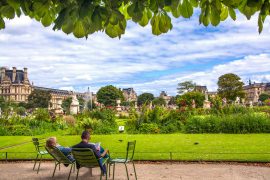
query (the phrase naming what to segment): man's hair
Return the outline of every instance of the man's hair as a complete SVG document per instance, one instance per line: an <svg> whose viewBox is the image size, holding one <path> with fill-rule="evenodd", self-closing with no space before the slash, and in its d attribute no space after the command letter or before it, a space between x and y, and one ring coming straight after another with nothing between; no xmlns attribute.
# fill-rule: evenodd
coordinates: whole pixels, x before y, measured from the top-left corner
<svg viewBox="0 0 270 180"><path fill-rule="evenodd" d="M51 138L47 139L46 144L47 147L54 147L56 144L56 138L54 137L49 137Z"/></svg>
<svg viewBox="0 0 270 180"><path fill-rule="evenodd" d="M82 136L81 134L81 139L89 139L90 137L90 135L89 131L83 131Z"/></svg>

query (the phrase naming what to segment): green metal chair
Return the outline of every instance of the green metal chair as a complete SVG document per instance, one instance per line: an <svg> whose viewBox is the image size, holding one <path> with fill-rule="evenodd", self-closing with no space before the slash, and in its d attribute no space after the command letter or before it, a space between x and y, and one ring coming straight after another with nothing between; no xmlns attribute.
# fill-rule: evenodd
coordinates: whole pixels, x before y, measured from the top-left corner
<svg viewBox="0 0 270 180"><path fill-rule="evenodd" d="M77 165L77 173L76 180L78 179L79 171L81 167L91 168L100 167L98 161L98 160L94 154L94 152L89 148L72 148L72 153L76 161ZM103 162L102 161L102 165L107 164L109 158L102 158ZM101 180L102 178L102 172L101 170L100 179ZM106 174L106 180L107 180L107 172Z"/></svg>
<svg viewBox="0 0 270 180"><path fill-rule="evenodd" d="M32 138L32 141L35 147L37 154L34 165L33 170L35 170L36 164L36 163L39 159L39 166L38 164L37 174L39 173L40 165L42 160L42 156L48 154L48 153L44 148L44 143L40 143L38 138Z"/></svg>
<svg viewBox="0 0 270 180"><path fill-rule="evenodd" d="M128 172L127 163L131 162L133 165L133 167L135 175L136 180L137 180L137 176L134 161L133 163L134 151L135 153L136 139L135 141L129 142L128 141L126 153L126 157L125 159L123 158L110 159L109 162L109 177L110 175L110 166L113 165L113 178L114 180L115 168L115 164L120 163L120 164L124 164L126 169L126 172L128 180L129 180L129 176Z"/></svg>
<svg viewBox="0 0 270 180"><path fill-rule="evenodd" d="M65 156L58 148L54 147L50 148L52 147L45 147L49 154L54 158L55 162L55 166L52 177L54 177L57 166L59 166L59 171L60 169L60 165L61 163L65 165L71 165L69 174L68 179L69 180L70 178L71 172L73 168L75 173L75 162L76 164L75 160L72 161Z"/></svg>

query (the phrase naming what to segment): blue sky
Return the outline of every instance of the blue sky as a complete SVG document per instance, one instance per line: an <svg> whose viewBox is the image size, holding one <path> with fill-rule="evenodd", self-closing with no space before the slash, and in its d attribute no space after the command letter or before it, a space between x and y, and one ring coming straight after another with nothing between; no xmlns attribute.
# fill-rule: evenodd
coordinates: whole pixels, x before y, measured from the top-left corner
<svg viewBox="0 0 270 180"><path fill-rule="evenodd" d="M120 88L133 87L139 94L143 92L150 92L158 95L161 90L175 96L177 84L187 80L192 80L200 85L207 85L210 92L218 89L216 84L219 76L226 73L237 73L245 83L250 79L257 82L270 81L270 34L269 19L266 20L263 33L259 35L257 31L257 17L254 17L249 21L239 14L237 21L227 20L216 27L205 27L198 24L198 16L194 15L191 19L173 19L173 29L166 34L159 36L152 35L150 25L144 28L129 22L125 35L120 39L112 39L102 32L94 34L87 39L77 39L60 31L53 31L51 27L45 28L39 23L26 17L8 21L5 30L0 30L0 66L15 67L19 68L28 67L30 80L36 85L47 87L74 90L84 92L89 85L92 91L96 91L102 86L111 84Z"/></svg>

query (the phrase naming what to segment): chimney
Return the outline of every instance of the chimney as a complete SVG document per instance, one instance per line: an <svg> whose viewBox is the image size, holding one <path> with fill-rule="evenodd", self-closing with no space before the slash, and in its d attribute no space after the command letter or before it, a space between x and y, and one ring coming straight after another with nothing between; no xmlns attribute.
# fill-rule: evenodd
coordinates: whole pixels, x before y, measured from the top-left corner
<svg viewBox="0 0 270 180"><path fill-rule="evenodd" d="M16 67L13 67L13 70L12 81L13 83L16 79Z"/></svg>
<svg viewBox="0 0 270 180"><path fill-rule="evenodd" d="M5 71L6 71L5 67L1 67L1 81L3 81L5 77Z"/></svg>
<svg viewBox="0 0 270 180"><path fill-rule="evenodd" d="M26 68L24 68L24 81L27 81L28 79L28 69Z"/></svg>

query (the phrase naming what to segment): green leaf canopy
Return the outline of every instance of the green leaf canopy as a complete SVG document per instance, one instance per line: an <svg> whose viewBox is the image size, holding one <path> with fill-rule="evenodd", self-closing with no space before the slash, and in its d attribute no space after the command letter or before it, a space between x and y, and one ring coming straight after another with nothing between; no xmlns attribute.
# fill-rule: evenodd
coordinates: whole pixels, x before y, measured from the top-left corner
<svg viewBox="0 0 270 180"><path fill-rule="evenodd" d="M258 31L262 32L264 22L270 11L270 0L0 0L0 29L4 29L6 19L12 19L23 14L40 22L46 27L52 25L54 30L61 30L67 34L73 33L76 38L87 37L95 32L104 31L110 38L121 37L125 32L127 20L131 20L143 27L150 23L152 27L152 34L157 35L166 33L173 28L171 17L180 18L190 18L193 14L195 8L200 9L199 23L201 23L205 26L211 25L216 26L222 21L226 20L229 17L236 21L236 10L243 14L249 19L258 11Z"/></svg>

